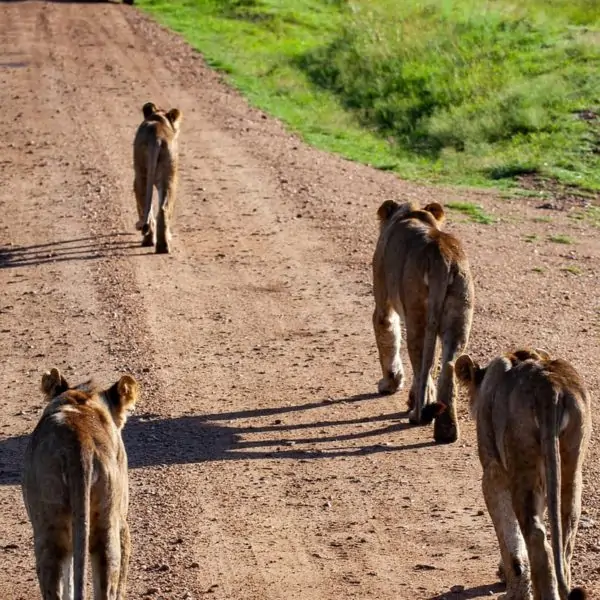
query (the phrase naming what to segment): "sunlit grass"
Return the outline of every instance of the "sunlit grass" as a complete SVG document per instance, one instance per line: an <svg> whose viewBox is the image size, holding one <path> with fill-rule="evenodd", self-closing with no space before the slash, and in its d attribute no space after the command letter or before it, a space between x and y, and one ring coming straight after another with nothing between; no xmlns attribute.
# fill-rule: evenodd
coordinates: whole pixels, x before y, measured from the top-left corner
<svg viewBox="0 0 600 600"><path fill-rule="evenodd" d="M590 189L600 189L600 15L596 0L560 0L519 2L505 0L483 3L472 0L188 0L137 0L137 5L155 15L157 19L182 34L254 104L282 120L311 144L413 179L459 184L500 186L512 183L518 175L533 174Z"/></svg>

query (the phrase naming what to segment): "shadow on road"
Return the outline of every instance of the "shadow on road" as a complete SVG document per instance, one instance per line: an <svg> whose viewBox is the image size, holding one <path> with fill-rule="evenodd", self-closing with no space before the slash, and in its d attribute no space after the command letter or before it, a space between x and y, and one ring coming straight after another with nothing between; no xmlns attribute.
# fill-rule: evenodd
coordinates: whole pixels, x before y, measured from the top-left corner
<svg viewBox="0 0 600 600"><path fill-rule="evenodd" d="M491 595L500 593L505 590L505 584L497 581L496 583L468 588L456 592L450 591L428 598L427 600L471 600L488 597Z"/></svg>
<svg viewBox="0 0 600 600"><path fill-rule="evenodd" d="M352 403L381 398L381 395L377 393L366 393L337 399L329 398L325 400L298 405L290 405L246 410L221 413L205 414L203 418L209 420L228 420L243 419L279 415L294 412L305 411L310 409L321 408L337 404ZM403 413L398 416L404 416L408 413ZM305 425L311 427L316 425L310 424ZM305 426L300 423L299 427ZM371 417L366 420L373 420Z"/></svg>
<svg viewBox="0 0 600 600"><path fill-rule="evenodd" d="M112 233L110 234L100 235L26 246L0 246L0 269L23 267L68 261L93 260L109 257L130 249L140 249L140 237L130 233ZM150 249L146 249L139 254L147 254ZM123 235L129 239L124 240Z"/></svg>
<svg viewBox="0 0 600 600"><path fill-rule="evenodd" d="M271 424L239 427L221 424L236 419L280 415L291 412L326 406L331 403L352 402L373 398L373 393L343 399L289 406L235 412L165 418L152 414L135 415L130 418L123 432L131 469L159 465L186 464L204 461L269 459L319 459L343 456L349 457L429 447L435 444L430 441L407 444L375 441L374 437L398 433L412 426L398 420L407 413L393 413L371 417L329 421L321 420L297 424L286 424L277 419ZM0 485L19 485L23 458L28 436L16 436L0 441ZM323 429L341 426L357 425L357 431L337 435L333 432L324 433ZM292 435L294 431L315 428L318 432L313 437ZM252 439L252 435L267 433L280 433L267 439ZM363 429L362 426L382 422L382 427Z"/></svg>

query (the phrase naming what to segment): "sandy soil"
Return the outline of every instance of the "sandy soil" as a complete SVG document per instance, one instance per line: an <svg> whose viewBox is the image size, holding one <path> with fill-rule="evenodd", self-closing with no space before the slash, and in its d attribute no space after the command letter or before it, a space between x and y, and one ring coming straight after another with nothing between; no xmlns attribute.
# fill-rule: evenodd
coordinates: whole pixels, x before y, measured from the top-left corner
<svg viewBox="0 0 600 600"><path fill-rule="evenodd" d="M451 600L495 597L502 589L495 576L498 554L493 529L483 503L473 426L462 403L462 441L449 446L433 445L431 428L408 428L405 412L407 390L385 399L374 395L379 374L373 333L370 261L376 235L375 211L384 198L476 201L497 218L495 225L479 225L451 212L448 226L465 240L476 282L477 305L470 350L482 362L516 344L534 344L575 362L595 396L600 389L599 229L571 217L572 211L541 208L537 198L506 199L489 193L420 187L307 147L275 121L252 109L205 66L199 54L134 9L123 5L11 2L0 4L0 209L0 350L3 357L0 436L0 598L11 600L38 598L31 538L19 486L22 451L43 407L38 387L43 370L58 365L75 383L91 376L110 384L123 372L132 372L143 385L143 402L125 429L131 476L131 522L134 546L128 598L255 600L398 599ZM146 100L180 108L185 113L181 143L181 186L172 256L158 256L139 246L132 186L131 143ZM576 550L575 580L600 593L598 509L599 446L595 435L585 470L584 516ZM570 235L573 245L553 243L550 235Z"/></svg>

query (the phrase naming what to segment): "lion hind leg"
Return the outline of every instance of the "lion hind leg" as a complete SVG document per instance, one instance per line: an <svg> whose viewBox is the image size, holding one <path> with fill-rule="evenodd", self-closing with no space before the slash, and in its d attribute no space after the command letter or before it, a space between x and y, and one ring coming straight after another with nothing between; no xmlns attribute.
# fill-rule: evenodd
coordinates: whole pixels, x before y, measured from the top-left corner
<svg viewBox="0 0 600 600"><path fill-rule="evenodd" d="M460 437L456 406L458 393L454 368L454 361L465 351L469 339L472 317L472 291L467 280L463 277L457 277L451 284L445 301L440 324L440 336L442 348L441 369L437 389L437 400L439 404L434 425L434 440L439 443L452 443Z"/></svg>
<svg viewBox="0 0 600 600"><path fill-rule="evenodd" d="M456 399L458 394L457 384L454 369L454 362L467 346L467 338L464 333L464 329L460 328L451 328L442 335L442 351L441 370L438 381L437 392L437 407L434 426L434 440L439 443L451 443L457 441L460 434L457 413Z"/></svg>
<svg viewBox="0 0 600 600"><path fill-rule="evenodd" d="M119 580L117 594L117 600L124 600L127 587L127 582L131 549L131 541L129 528L127 523L125 520L121 526L120 535L120 550L121 548L120 565Z"/></svg>
<svg viewBox="0 0 600 600"><path fill-rule="evenodd" d="M54 544L46 543L41 546L36 548L36 569L43 600L62 600L68 596L63 596L64 587L63 582L63 572L64 564L67 554L65 550L59 546Z"/></svg>
<svg viewBox="0 0 600 600"><path fill-rule="evenodd" d="M171 218L175 201L176 186L172 179L166 185L159 188L159 201L157 223L157 232L156 253L170 253L170 242L172 237L171 230Z"/></svg>
<svg viewBox="0 0 600 600"><path fill-rule="evenodd" d="M493 523L499 544L502 562L499 571L500 576L506 583L507 591L506 600L527 600L531 597L526 545L512 504L512 499L505 473L499 465L493 463L485 467L482 479L482 489L487 508Z"/></svg>
<svg viewBox="0 0 600 600"><path fill-rule="evenodd" d="M106 528L96 533L94 537L94 544L90 549L92 569L94 593L94 598L118 598L117 594L119 589L119 581L121 573L121 545L119 537L119 530L113 526L107 524Z"/></svg>
<svg viewBox="0 0 600 600"><path fill-rule="evenodd" d="M72 600L74 596L74 581L73 560L73 556L70 554L63 558L61 567L62 585L62 596L64 600Z"/></svg>
<svg viewBox="0 0 600 600"><path fill-rule="evenodd" d="M533 482L537 481L537 474L535 468L523 470L511 481L513 504L526 543L529 560L534 599L551 598L559 598L557 579L552 559L552 551L545 528L544 519L545 498L541 489L532 489Z"/></svg>
<svg viewBox="0 0 600 600"><path fill-rule="evenodd" d="M136 177L134 181L134 190L136 198L136 203L138 214L138 220L135 226L137 231L144 231L144 217L146 197L146 181L140 178ZM150 210L148 227L143 235L142 244L143 247L150 247L154 245L155 241L155 221L152 208L151 206Z"/></svg>
<svg viewBox="0 0 600 600"><path fill-rule="evenodd" d="M425 363L424 356L425 327L418 314L411 315L407 312L406 324L407 340L407 346L413 373L413 380L409 396L409 406L411 410L409 420L415 424L421 424L423 406L436 403L436 391L432 376L432 370L435 353L435 344L433 348L433 354L430 359L428 368L422 368Z"/></svg>
<svg viewBox="0 0 600 600"><path fill-rule="evenodd" d="M389 307L382 309L377 307L373 314L373 324L383 377L378 383L378 391L382 394L393 394L403 386L404 371L400 356L401 332L399 315Z"/></svg>
<svg viewBox="0 0 600 600"><path fill-rule="evenodd" d="M579 442L561 450L561 482L560 499L565 575L567 586L571 586L571 564L581 512L582 480L582 474L581 467L585 453L582 438ZM573 422L573 426L577 427L578 423Z"/></svg>

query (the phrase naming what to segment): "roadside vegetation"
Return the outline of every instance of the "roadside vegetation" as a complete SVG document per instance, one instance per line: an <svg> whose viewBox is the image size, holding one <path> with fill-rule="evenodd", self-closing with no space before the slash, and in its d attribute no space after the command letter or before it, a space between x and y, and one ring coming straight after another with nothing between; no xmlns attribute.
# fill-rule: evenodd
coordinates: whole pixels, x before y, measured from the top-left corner
<svg viewBox="0 0 600 600"><path fill-rule="evenodd" d="M490 0L484 3L471 0L140 0L136 3L166 25L179 32L257 106L278 117L310 143L353 159L397 172L402 177L440 183L511 186L522 176L544 177L591 190L600 190L600 14L596 0Z"/></svg>

